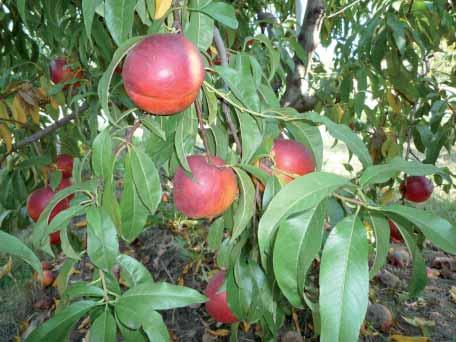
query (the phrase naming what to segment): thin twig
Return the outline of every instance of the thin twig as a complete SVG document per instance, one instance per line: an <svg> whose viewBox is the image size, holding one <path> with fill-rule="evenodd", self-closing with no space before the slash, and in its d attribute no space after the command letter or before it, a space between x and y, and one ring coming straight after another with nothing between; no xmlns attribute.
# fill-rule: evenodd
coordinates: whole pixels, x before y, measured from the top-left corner
<svg viewBox="0 0 456 342"><path fill-rule="evenodd" d="M79 107L71 114L66 116L41 130L38 131L24 139L18 142L13 146L12 150L4 155L0 160L0 166L8 156L19 149L25 146L33 143L48 135L58 129L66 125L76 118L80 112L86 111L89 107L88 103L85 103Z"/></svg>
<svg viewBox="0 0 456 342"><path fill-rule="evenodd" d="M142 124L141 121L137 120L132 127L128 128L125 134L125 140L124 142L119 144L114 151L114 155L116 156L127 146L132 143L132 140L135 132L141 125Z"/></svg>
<svg viewBox="0 0 456 342"><path fill-rule="evenodd" d="M235 142L237 151L242 155L242 147L241 142L237 133L237 130L232 118L229 106L227 105L226 101L223 101L222 106L223 113L224 113L227 124ZM214 40L218 54L220 57L221 64L224 68L228 66L228 61L227 52L222 38L220 32L217 27L214 27ZM224 86L227 91L228 88L226 83Z"/></svg>
<svg viewBox="0 0 456 342"><path fill-rule="evenodd" d="M408 11L407 16L410 16L412 8L414 4L414 0L411 0L410 3Z"/></svg>
<svg viewBox="0 0 456 342"><path fill-rule="evenodd" d="M105 302L108 302L109 300L108 291L106 283L105 276L102 270L99 270L99 273L102 284L104 295Z"/></svg>
<svg viewBox="0 0 456 342"><path fill-rule="evenodd" d="M174 1L175 8L173 10L174 19L173 24L174 28L180 33L183 33L181 22L181 18L179 10L180 10L180 0L175 0L177 1Z"/></svg>
<svg viewBox="0 0 456 342"><path fill-rule="evenodd" d="M353 6L359 3L362 0L357 0L339 10L334 13L330 14L331 15L326 16L326 19L329 19L334 17L340 14L341 14L348 9Z"/></svg>
<svg viewBox="0 0 456 342"><path fill-rule="evenodd" d="M201 104L198 98L195 102L195 107L197 114L199 124L200 132L206 151L207 155L210 156L211 154L209 148L209 146L206 132L204 126Z"/></svg>
<svg viewBox="0 0 456 342"><path fill-rule="evenodd" d="M333 193L333 195L334 197L346 202L352 203L353 204L357 204L355 205L360 206L367 207L367 204L357 199L353 198L346 197L338 194L337 193Z"/></svg>

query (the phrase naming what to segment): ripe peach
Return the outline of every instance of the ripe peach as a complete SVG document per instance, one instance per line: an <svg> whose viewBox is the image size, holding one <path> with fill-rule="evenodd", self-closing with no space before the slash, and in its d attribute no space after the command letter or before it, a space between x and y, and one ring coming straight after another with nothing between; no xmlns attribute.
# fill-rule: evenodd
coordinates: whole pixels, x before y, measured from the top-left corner
<svg viewBox="0 0 456 342"><path fill-rule="evenodd" d="M221 271L212 277L209 281L205 291L205 295L209 298L205 305L208 313L213 319L219 322L229 324L237 322L238 320L234 315L228 305L227 300L227 295L226 291L220 292L219 289L223 284L225 277L225 272Z"/></svg>
<svg viewBox="0 0 456 342"><path fill-rule="evenodd" d="M434 187L432 182L427 178L423 176L411 176L406 179L400 186L400 191L405 198L410 201L418 203L423 202L429 199L433 191Z"/></svg>
<svg viewBox="0 0 456 342"><path fill-rule="evenodd" d="M205 76L203 60L196 46L182 35L178 34L157 34L145 38L130 51L126 58L123 66L122 75L126 92L135 105L148 112L159 115L171 115L182 111L192 104L198 95Z"/></svg>
<svg viewBox="0 0 456 342"><path fill-rule="evenodd" d="M404 242L403 238L398 229L397 225L392 221L388 219L388 223L390 228L390 238L391 242L396 243L402 243Z"/></svg>
<svg viewBox="0 0 456 342"><path fill-rule="evenodd" d="M271 158L275 165L273 173L275 175L284 182L288 183L298 176L301 176L309 173L315 171L315 162L312 154L305 146L298 142L293 140L279 139L275 139L271 154Z"/></svg>
<svg viewBox="0 0 456 342"><path fill-rule="evenodd" d="M63 179L64 178L68 178L72 176L73 164L73 157L67 154L61 154L56 157L56 162L55 162L57 169L58 170L62 172Z"/></svg>
<svg viewBox="0 0 456 342"><path fill-rule="evenodd" d="M82 78L82 71L80 70L75 71L69 67L67 67L68 61L63 57L59 57L53 60L52 60L50 64L50 68L51 80L56 84L69 81L75 78ZM75 82L74 86L78 86L79 84Z"/></svg>
<svg viewBox="0 0 456 342"><path fill-rule="evenodd" d="M48 270L44 270L43 273L43 277L41 281L41 283L43 287L47 287L53 284L55 277L53 272Z"/></svg>
<svg viewBox="0 0 456 342"><path fill-rule="evenodd" d="M39 218L41 214L46 207L52 199L56 193L48 186L43 188L39 188L30 194L27 200L27 210L29 215L32 220L36 222ZM69 203L68 199L64 199L57 204L52 211L49 217L48 222L50 222L57 214L63 210L67 209L69 207Z"/></svg>
<svg viewBox="0 0 456 342"><path fill-rule="evenodd" d="M183 169L179 167L176 172L173 182L174 186L174 202L177 209L184 214L192 218L213 218L220 215L229 208L238 195L238 188L236 176L232 169L226 166L223 160L215 156L208 157L200 155L194 155L187 158L192 173L191 177L187 176Z"/></svg>
<svg viewBox="0 0 456 342"><path fill-rule="evenodd" d="M50 239L50 244L53 245L59 245L61 241L60 237L60 233L61 232L57 231L55 232L54 232L49 235Z"/></svg>

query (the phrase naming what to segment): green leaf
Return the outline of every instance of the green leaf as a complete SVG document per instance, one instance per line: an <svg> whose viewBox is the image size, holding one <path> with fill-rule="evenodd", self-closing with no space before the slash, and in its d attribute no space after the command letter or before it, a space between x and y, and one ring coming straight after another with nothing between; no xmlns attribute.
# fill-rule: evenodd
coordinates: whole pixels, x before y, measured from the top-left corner
<svg viewBox="0 0 456 342"><path fill-rule="evenodd" d="M119 46L127 40L131 34L133 26L134 18L134 13L137 1L138 0L105 0L104 17L106 25L112 36L117 45Z"/></svg>
<svg viewBox="0 0 456 342"><path fill-rule="evenodd" d="M46 230L49 234L57 231L65 229L68 225L73 217L84 214L87 209L87 206L76 205L69 208L58 213L53 219L49 225Z"/></svg>
<svg viewBox="0 0 456 342"><path fill-rule="evenodd" d="M279 181L277 177L273 176L270 176L265 184L265 188L262 201L262 206L265 210L267 208L270 202L279 191L281 190L282 186Z"/></svg>
<svg viewBox="0 0 456 342"><path fill-rule="evenodd" d="M405 32L406 25L398 20L395 15L391 14L387 14L387 25L391 28L396 45L402 55L404 53L406 47L406 43Z"/></svg>
<svg viewBox="0 0 456 342"><path fill-rule="evenodd" d="M255 189L251 179L246 172L239 168L235 167L234 169L237 174L239 181L238 183L240 187L240 194L238 202L238 205L234 214L234 224L232 232L232 239L234 240L238 238L243 232L249 223L253 216L255 205Z"/></svg>
<svg viewBox="0 0 456 342"><path fill-rule="evenodd" d="M312 263L313 259L317 256L320 250L323 237L323 226L326 208L326 203L322 202L319 206L293 216L289 218L280 225L274 246L273 259L274 274L278 284L282 292L288 300L294 307L303 308L302 296L307 272Z"/></svg>
<svg viewBox="0 0 456 342"><path fill-rule="evenodd" d="M130 161L130 154L127 154L125 161L124 188L120 204L120 212L122 224L120 229L120 233L123 239L130 242L137 238L139 234L143 231L148 217L148 210L144 205L140 198L134 183Z"/></svg>
<svg viewBox="0 0 456 342"><path fill-rule="evenodd" d="M71 259L78 260L80 259L80 255L74 249L69 239L68 232L69 228L68 227L61 230L60 231L61 247L64 254L66 256Z"/></svg>
<svg viewBox="0 0 456 342"><path fill-rule="evenodd" d="M350 183L347 179L333 174L322 172L315 172L297 178L283 187L275 197L271 201L265 212L260 220L258 228L258 240L263 266L267 269L267 257L271 256L271 250L277 227L286 218L293 213L309 209L317 205L334 191L340 187L349 185Z"/></svg>
<svg viewBox="0 0 456 342"><path fill-rule="evenodd" d="M426 264L424 259L417 245L417 239L411 234L409 232L402 224L401 219L397 220L393 218L395 224L403 237L409 251L411 255L413 263L412 273L410 282L408 290L410 298L417 297L424 289L426 285L427 281L427 273Z"/></svg>
<svg viewBox="0 0 456 342"><path fill-rule="evenodd" d="M242 112L235 110L238 118L241 131L242 147L242 164L248 164L260 146L263 140L263 137L256 121L250 114Z"/></svg>
<svg viewBox="0 0 456 342"><path fill-rule="evenodd" d="M213 37L214 22L212 18L207 15L203 13L197 12L192 12L190 16L189 22L184 31L185 36L191 41L202 51L206 51L212 43ZM205 0L191 0L190 3L190 7L194 8L198 8L202 7L202 4L206 2Z"/></svg>
<svg viewBox="0 0 456 342"><path fill-rule="evenodd" d="M320 340L324 342L343 341L354 341L358 339L360 327L364 319L368 304L369 275L368 264L368 242L363 223L355 216L349 216L337 224L330 234L323 249L320 270L320 295L321 335Z"/></svg>
<svg viewBox="0 0 456 342"><path fill-rule="evenodd" d="M151 311L147 316L143 317L143 324L142 322L143 329L150 341L162 342L166 342L170 340L170 337L166 326L161 315L155 311Z"/></svg>
<svg viewBox="0 0 456 342"><path fill-rule="evenodd" d="M22 21L24 22L25 26L27 26L27 19L26 12L27 14L26 7L26 0L18 0L16 1L17 7L17 9L19 13L19 15Z"/></svg>
<svg viewBox="0 0 456 342"><path fill-rule="evenodd" d="M260 108L260 103L255 84L251 75L246 73L241 73L240 71L227 67L219 66L215 66L214 69L220 75L227 84L233 93L247 108L258 112ZM249 114L243 113L240 115L247 115Z"/></svg>
<svg viewBox="0 0 456 342"><path fill-rule="evenodd" d="M106 306L104 311L95 320L92 325L90 329L89 335L91 341L116 342L117 340L117 335L116 322L113 316L110 311L108 306Z"/></svg>
<svg viewBox="0 0 456 342"><path fill-rule="evenodd" d="M362 174L359 182L362 187L373 184L381 184L396 176L398 172L403 172L410 176L423 176L435 174L443 174L443 171L439 168L430 164L425 164L415 161L407 161L399 157L396 157L386 164L370 166L365 169Z"/></svg>
<svg viewBox="0 0 456 342"><path fill-rule="evenodd" d="M143 335L141 330L131 330L127 328L122 324L118 321L118 327L125 341L126 342L144 342L147 340L146 339Z"/></svg>
<svg viewBox="0 0 456 342"><path fill-rule="evenodd" d="M91 285L89 283L85 282L79 282L69 287L68 287L64 293L64 296L70 299L73 299L81 297L103 297L104 295L103 289L97 286Z"/></svg>
<svg viewBox="0 0 456 342"><path fill-rule="evenodd" d="M323 142L321 134L319 129L315 126L307 124L303 122L298 121L286 122L286 127L297 141L305 145L313 154L316 165L316 169L317 171L321 170L323 161Z"/></svg>
<svg viewBox="0 0 456 342"><path fill-rule="evenodd" d="M113 175L114 159L112 139L108 129L105 129L96 137L93 143L92 160L92 164L93 170L96 176L101 177L105 180L111 179Z"/></svg>
<svg viewBox="0 0 456 342"><path fill-rule="evenodd" d="M190 167L187 160L187 155L191 154L196 141L196 137L198 129L198 123L196 113L193 105L185 110L181 119L177 127L175 137L175 147L176 151L180 164L183 168L189 172L191 172Z"/></svg>
<svg viewBox="0 0 456 342"><path fill-rule="evenodd" d="M210 4L198 10L201 11L228 27L235 30L238 28L238 23L236 19L236 16L234 8L232 5L222 2L211 2Z"/></svg>
<svg viewBox="0 0 456 342"><path fill-rule="evenodd" d="M208 242L208 246L211 250L215 251L219 249L223 238L224 232L224 220L223 216L221 216L214 221L209 228L208 239L207 237Z"/></svg>
<svg viewBox="0 0 456 342"><path fill-rule="evenodd" d="M114 54L112 58L111 62L109 66L104 73L100 80L98 84L98 94L101 104L102 109L105 114L109 119L110 123L116 123L116 120L111 116L109 106L109 88L115 68L116 68L123 58L138 42L144 38L144 36L138 36L128 40L117 49Z"/></svg>
<svg viewBox="0 0 456 342"><path fill-rule="evenodd" d="M165 283L145 283L134 287L125 292L118 300L115 308L118 318L128 327L132 329L138 329L143 317L147 316L152 310L164 310L182 307L193 304L206 302L207 298L199 293L195 290L188 288Z"/></svg>
<svg viewBox="0 0 456 342"><path fill-rule="evenodd" d="M15 256L20 258L26 262L42 275L42 270L40 261L30 248L25 245L24 243L14 236L0 230L0 252Z"/></svg>
<svg viewBox="0 0 456 342"><path fill-rule="evenodd" d="M152 159L144 152L133 145L129 152L131 170L136 188L137 191L144 205L148 208L150 213L153 214L156 210L161 200L162 191L159 174Z"/></svg>
<svg viewBox="0 0 456 342"><path fill-rule="evenodd" d="M43 211L40 216L38 223L43 222L47 223L50 213L59 202L71 195L78 192L86 192L95 193L97 188L97 184L96 180L90 180L82 183L74 184L57 192L47 206Z"/></svg>
<svg viewBox="0 0 456 342"><path fill-rule="evenodd" d="M91 37L92 25L95 13L95 9L102 3L102 0L82 0L82 10L85 28L86 30L87 36L91 41Z"/></svg>
<svg viewBox="0 0 456 342"><path fill-rule="evenodd" d="M348 149L356 155L363 165L365 167L372 165L372 160L369 153L368 149L359 136L354 133L347 125L341 124L337 124L332 121L327 117L321 116L317 113L313 112L309 112L305 114L305 119L309 120L316 123L320 123L325 125L329 132L333 137L342 141L347 145Z"/></svg>
<svg viewBox="0 0 456 342"><path fill-rule="evenodd" d="M370 278L373 278L380 270L385 264L389 249L390 243L390 230L387 219L385 217L378 214L370 211L368 214L368 218L372 226L372 228L375 234L375 259L370 271Z"/></svg>
<svg viewBox="0 0 456 342"><path fill-rule="evenodd" d="M73 268L77 260L73 259L67 259L62 266L59 271L59 273L57 277L55 283L56 281L57 288L60 295L62 297L66 290L68 285L69 279L74 270Z"/></svg>
<svg viewBox="0 0 456 342"><path fill-rule="evenodd" d="M257 35L254 37L250 37L246 38L245 42L246 42L251 39L257 40L265 45L268 51L270 59L270 71L268 79L269 82L271 82L276 72L280 65L280 53L276 50L274 49L272 44L268 37L263 34L259 34L261 35Z"/></svg>
<svg viewBox="0 0 456 342"><path fill-rule="evenodd" d="M104 183L102 198L102 206L109 214L115 225L117 230L120 232L122 231L122 226L121 211L119 203L117 199L117 194L116 196L117 191L115 182L113 178Z"/></svg>
<svg viewBox="0 0 456 342"><path fill-rule="evenodd" d="M142 116L141 121L148 130L152 133L159 137L164 141L166 141L166 133L161 127L159 122L155 120L150 116Z"/></svg>
<svg viewBox="0 0 456 342"><path fill-rule="evenodd" d="M87 212L87 252L92 262L101 269L110 271L114 265L119 251L119 245L115 227L110 217L104 209L100 208L90 208Z"/></svg>
<svg viewBox="0 0 456 342"><path fill-rule="evenodd" d="M65 341L73 325L84 315L97 305L97 303L93 301L80 301L74 303L63 309L43 324L33 330L26 340L26 342L59 341Z"/></svg>
<svg viewBox="0 0 456 342"><path fill-rule="evenodd" d="M221 125L222 124L216 125L215 124L210 126L210 128L214 136L216 147L216 155L223 159L224 160L226 160L229 149L229 139L227 130Z"/></svg>
<svg viewBox="0 0 456 342"><path fill-rule="evenodd" d="M434 245L448 253L456 254L456 230L454 226L446 220L436 216L429 212L411 207L394 204L383 208L382 210L388 213L399 215L419 228L423 233Z"/></svg>
<svg viewBox="0 0 456 342"><path fill-rule="evenodd" d="M150 283L154 281L150 273L147 269L142 263L130 256L124 254L120 254L117 259L121 269L121 276L128 286L129 287L133 287L140 284L145 283Z"/></svg>

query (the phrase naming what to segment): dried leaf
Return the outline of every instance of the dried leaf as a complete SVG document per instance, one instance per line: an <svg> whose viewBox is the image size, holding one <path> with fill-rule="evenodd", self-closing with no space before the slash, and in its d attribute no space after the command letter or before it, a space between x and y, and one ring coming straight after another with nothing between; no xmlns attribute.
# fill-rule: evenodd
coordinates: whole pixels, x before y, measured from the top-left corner
<svg viewBox="0 0 456 342"><path fill-rule="evenodd" d="M12 141L12 137L7 127L7 126L3 125L0 125L0 136L3 142L5 143L7 150L8 153L12 151L13 144Z"/></svg>
<svg viewBox="0 0 456 342"><path fill-rule="evenodd" d="M172 2L172 0L157 0L155 1L155 5L156 5L154 18L155 20L160 19L165 15L171 6Z"/></svg>
<svg viewBox="0 0 456 342"><path fill-rule="evenodd" d="M208 329L209 334L213 335L214 336L221 337L228 336L230 333L230 331L226 329L222 329L212 330Z"/></svg>
<svg viewBox="0 0 456 342"><path fill-rule="evenodd" d="M5 276L10 275L12 271L12 265L13 265L11 256L10 256L7 263L2 267L0 269L0 279L1 279Z"/></svg>
<svg viewBox="0 0 456 342"><path fill-rule="evenodd" d="M450 290L449 289L450 296L453 302L456 303L456 286L452 286Z"/></svg>
<svg viewBox="0 0 456 342"><path fill-rule="evenodd" d="M10 108L11 108L13 116L13 117L17 122L22 124L26 123L27 119L26 110L26 105L20 96L20 95L17 94L14 98ZM20 127L20 124L16 124L17 127Z"/></svg>
<svg viewBox="0 0 456 342"><path fill-rule="evenodd" d="M427 342L431 340L427 337L423 337L419 336L420 337L414 337L398 335L391 335L389 341L392 342Z"/></svg>

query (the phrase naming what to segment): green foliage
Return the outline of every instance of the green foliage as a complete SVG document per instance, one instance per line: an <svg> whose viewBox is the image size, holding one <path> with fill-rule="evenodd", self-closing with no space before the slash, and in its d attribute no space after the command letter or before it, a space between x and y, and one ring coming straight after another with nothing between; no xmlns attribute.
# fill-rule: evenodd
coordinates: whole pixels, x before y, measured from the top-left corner
<svg viewBox="0 0 456 342"><path fill-rule="evenodd" d="M91 315L90 340L116 341L118 332L128 341L168 341L170 337L159 311L205 302L207 298L193 289L156 281L141 262L121 252L120 247L137 239L161 206L163 190L168 188L178 166L192 174L186 157L196 153L216 154L236 173L240 193L230 209L210 223L207 246L217 254L217 266L227 269L226 289L229 307L240 320L260 325L263 340L275 340L291 307L310 310L321 341L356 341L367 308L369 281L384 265L390 244L389 219L396 223L414 262L408 295L417 297L426 285L426 270L421 248L424 238L448 253L456 254L456 228L449 221L407 203L384 203L382 193L396 190L405 176L433 176L435 184L448 192L453 188L454 171L434 165L444 149L451 150L456 141L456 99L454 95L455 7L446 1L391 1L365 2L327 1L321 33L322 47L309 55L296 35L296 1L233 1L193 0L172 5L161 19L154 19L157 0L37 1L3 1L0 6L0 165L0 223L3 230L13 231L30 225L25 209L28 194L45 183L57 187L63 175L52 164L57 153L66 152L75 156L72 186L57 192L32 228L31 239L34 247L54 256L48 234L60 231L62 253L67 257L56 282L62 300L54 316L33 331L27 341L63 341L80 318ZM147 35L179 31L199 48L205 64L206 77L196 103L172 116L152 116L136 108L125 92L120 72L125 56ZM297 140L312 153L317 170L285 184L272 160L271 147L278 137ZM348 148L351 180L324 169L322 128ZM306 95L316 100L309 112L285 106L287 93L295 84L293 78L306 67L311 71L302 80L308 81ZM34 252L16 238L0 230L0 252L21 257L37 271L42 269ZM72 69L82 71L78 78L53 85L48 70L49 61L63 55ZM93 281L70 282L71 269L86 253L93 267ZM77 247L72 238L72 218L82 215L87 218L87 248ZM70 207L47 222L56 204L73 194ZM218 29L228 53L228 65L221 65L221 48L214 43ZM54 123L60 128L28 141ZM267 172L260 164L269 157L271 172ZM361 163L360 168L350 164L353 154ZM311 281L310 273L320 273L319 281ZM232 340L236 339L238 324L232 326ZM373 253L373 265L368 269L369 252ZM272 7L272 16L258 17ZM326 54L332 58L332 66L326 62Z"/></svg>

